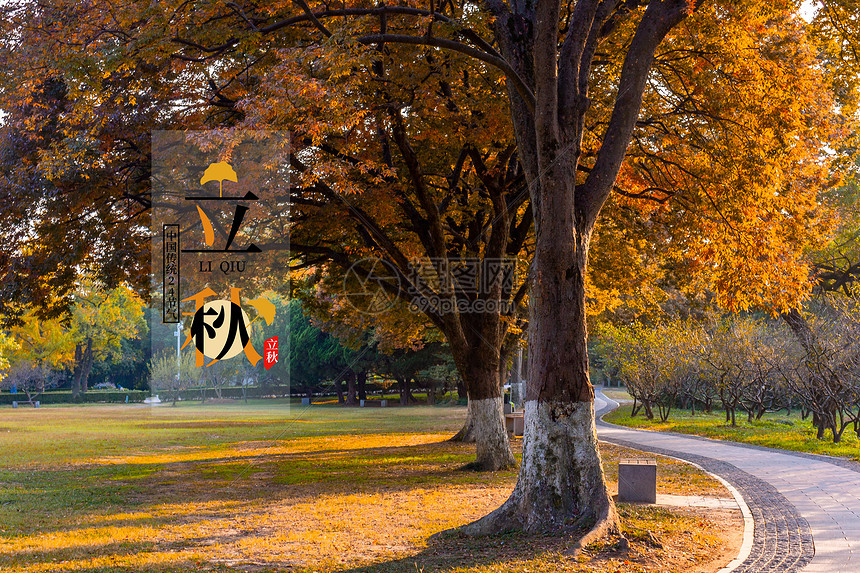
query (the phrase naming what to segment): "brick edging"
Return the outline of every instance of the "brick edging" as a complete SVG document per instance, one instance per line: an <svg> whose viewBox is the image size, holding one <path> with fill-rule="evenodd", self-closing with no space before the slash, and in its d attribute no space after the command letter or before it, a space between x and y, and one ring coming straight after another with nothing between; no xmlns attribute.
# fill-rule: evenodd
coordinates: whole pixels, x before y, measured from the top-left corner
<svg viewBox="0 0 860 573"><path fill-rule="evenodd" d="M684 453L622 440L603 438L599 440L625 447L681 459L694 463L730 482L742 495L752 514L755 525L752 548L748 557L734 571L741 573L769 573L798 571L812 560L814 553L814 543L809 525L792 504L770 484L726 462L698 455Z"/></svg>
<svg viewBox="0 0 860 573"><path fill-rule="evenodd" d="M738 468L730 463L694 454L688 454L628 441L600 437L603 441L639 450L681 459L694 463L726 480L739 491L752 513L754 524L753 543L748 557L732 571L740 573L770 573L799 571L811 561L815 552L813 539L808 522L798 512L794 505L769 483ZM772 452L798 454L803 457L819 460L824 456L799 452L787 452L770 448L669 432L659 432L681 437L718 442ZM839 458L824 460L860 473L860 464ZM628 430L634 429L604 422L600 417L610 409L605 409L596 414L597 425L612 426ZM848 462L850 466L835 462Z"/></svg>

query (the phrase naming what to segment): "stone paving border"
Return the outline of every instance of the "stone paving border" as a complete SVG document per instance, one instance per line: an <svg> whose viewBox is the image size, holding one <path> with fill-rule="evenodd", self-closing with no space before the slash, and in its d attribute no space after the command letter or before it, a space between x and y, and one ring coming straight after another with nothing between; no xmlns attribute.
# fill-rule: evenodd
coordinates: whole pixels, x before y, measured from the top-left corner
<svg viewBox="0 0 860 573"><path fill-rule="evenodd" d="M749 556L733 570L739 573L777 573L798 571L810 562L814 554L814 543L809 525L792 504L770 484L728 463L697 455L667 450L630 441L599 439L622 446L685 460L700 466L709 472L724 478L738 490L751 511L755 525L752 546ZM602 421L600 416L608 412L606 409L597 414L597 424L631 430ZM610 405L615 401L604 397Z"/></svg>

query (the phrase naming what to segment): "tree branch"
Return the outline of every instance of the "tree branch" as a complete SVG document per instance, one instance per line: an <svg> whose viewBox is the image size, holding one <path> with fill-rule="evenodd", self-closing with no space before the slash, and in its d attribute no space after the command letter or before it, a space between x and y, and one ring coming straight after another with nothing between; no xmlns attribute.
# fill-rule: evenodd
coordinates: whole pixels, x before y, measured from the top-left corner
<svg viewBox="0 0 860 573"><path fill-rule="evenodd" d="M535 109L535 95L519 75L506 60L499 56L491 54L459 42L443 38L420 36L422 37L392 34L379 34L359 37L356 41L368 45L383 42L397 43L438 47L462 53L473 57L500 69L513 84L516 90L526 103L533 114Z"/></svg>
<svg viewBox="0 0 860 573"><path fill-rule="evenodd" d="M610 194L623 160L640 112L646 82L656 49L668 32L686 17L689 8L687 0L660 0L650 2L640 22L624 61L619 82L619 89L609 123L593 169L577 192L576 203L586 229L592 229L602 206Z"/></svg>

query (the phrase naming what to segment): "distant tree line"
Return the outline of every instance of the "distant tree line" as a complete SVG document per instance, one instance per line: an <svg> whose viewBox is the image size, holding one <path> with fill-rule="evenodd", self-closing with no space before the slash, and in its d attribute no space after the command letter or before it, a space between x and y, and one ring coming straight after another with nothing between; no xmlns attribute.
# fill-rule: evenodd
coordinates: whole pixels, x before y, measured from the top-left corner
<svg viewBox="0 0 860 573"><path fill-rule="evenodd" d="M604 324L599 327L595 352L605 377L623 382L634 400L633 415L643 414L647 419L668 420L673 407L712 412L716 407L724 410L727 424L737 425L737 416L745 414L749 422L760 419L768 412L799 409L804 420L810 418L819 440L828 435L837 444L848 429L860 436L860 300L848 297L832 297L808 316L806 334L800 335L783 321L754 315L732 315L701 321L674 319L648 325L637 322L625 325Z"/></svg>
<svg viewBox="0 0 860 573"><path fill-rule="evenodd" d="M416 402L413 392L417 389L427 392L427 403L434 403L437 397L457 388L461 383L449 349L440 341L424 341L407 348L391 348L382 343L373 329L364 330L351 328L342 324L326 324L314 319L304 310L298 300L293 300L289 305L290 337L290 380L293 390L299 388L310 397L315 393L335 393L339 402L352 407L367 398L368 384L377 379L376 386L395 387L400 396L400 404L405 405ZM461 386L459 396L466 397Z"/></svg>
<svg viewBox="0 0 860 573"><path fill-rule="evenodd" d="M255 348L262 348L264 337L279 336L280 356L288 368L266 370L261 360L255 367L245 360L225 360L203 368L196 367L192 346L183 349L177 361L173 329L162 325L152 325L152 355L148 371L153 391L163 393L163 398L174 401L192 392L202 400L209 396L222 399L228 387L258 387L267 395L336 395L339 403L355 407L373 390L397 390L402 405L418 402L412 393L418 390L426 391L428 404L461 385L450 351L443 343L434 340L418 341L406 347L391 346L372 328L354 328L335 320L324 321L317 318L297 299L286 300L273 296L272 301L276 309L274 321L264 331L252 330L251 339ZM461 386L459 396L466 397Z"/></svg>

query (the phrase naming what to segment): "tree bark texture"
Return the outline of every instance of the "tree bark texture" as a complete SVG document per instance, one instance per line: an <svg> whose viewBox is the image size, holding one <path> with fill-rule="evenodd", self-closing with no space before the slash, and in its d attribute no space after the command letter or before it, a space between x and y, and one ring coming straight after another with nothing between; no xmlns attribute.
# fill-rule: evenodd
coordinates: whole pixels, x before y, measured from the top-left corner
<svg viewBox="0 0 860 573"><path fill-rule="evenodd" d="M357 374L353 372L349 372L346 379L347 381L347 395L346 406L358 406L357 395L357 388L356 386Z"/></svg>

